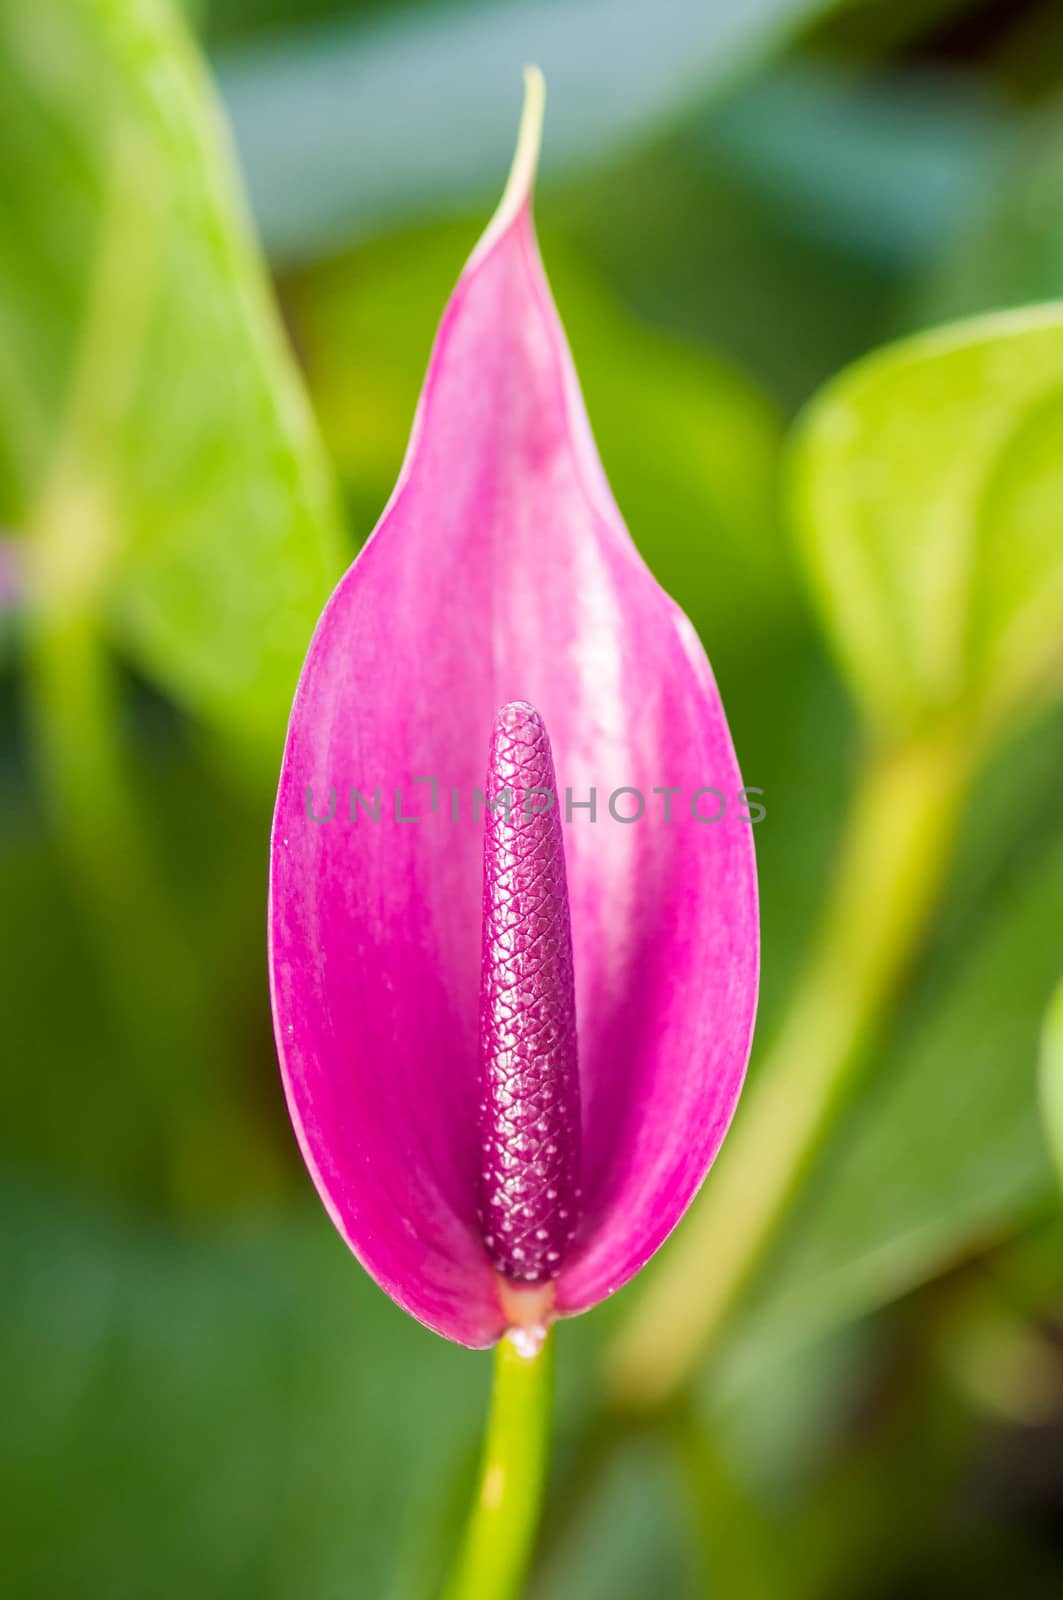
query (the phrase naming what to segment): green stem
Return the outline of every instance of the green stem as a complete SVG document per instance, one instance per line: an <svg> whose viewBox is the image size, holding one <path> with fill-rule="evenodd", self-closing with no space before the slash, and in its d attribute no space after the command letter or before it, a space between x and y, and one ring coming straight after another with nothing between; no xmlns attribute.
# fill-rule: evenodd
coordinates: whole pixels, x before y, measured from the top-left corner
<svg viewBox="0 0 1063 1600"><path fill-rule="evenodd" d="M521 1354L507 1336L496 1347L491 1405L477 1490L458 1557L444 1591L444 1600L515 1600L521 1593L537 1529L548 1468L551 1427L554 1357L552 1332L539 1352L530 1357Z"/></svg>
<svg viewBox="0 0 1063 1600"><path fill-rule="evenodd" d="M830 1127L845 1090L923 936L940 889L969 772L969 743L953 731L876 754L869 760L859 783L835 882L814 952L784 1027L745 1096L736 1123L700 1203L669 1250L613 1345L608 1370L613 1397L621 1406L654 1406L679 1389L718 1338L774 1237L793 1196Z"/></svg>

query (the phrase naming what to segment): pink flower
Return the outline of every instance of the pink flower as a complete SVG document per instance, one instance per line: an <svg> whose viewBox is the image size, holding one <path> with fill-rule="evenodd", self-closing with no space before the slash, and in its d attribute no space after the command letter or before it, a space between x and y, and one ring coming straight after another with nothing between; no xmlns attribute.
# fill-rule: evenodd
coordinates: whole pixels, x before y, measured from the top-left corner
<svg viewBox="0 0 1063 1600"><path fill-rule="evenodd" d="M713 675L692 626L652 578L631 542L606 483L535 241L531 203L541 112L541 78L531 72L521 139L503 202L461 276L439 328L401 477L376 531L331 598L310 645L290 722L274 822L270 893L270 965L276 1035L290 1112L309 1171L338 1230L388 1295L434 1330L467 1346L488 1346L510 1325L581 1312L622 1286L654 1253L690 1204L722 1141L738 1097L750 1044L757 990L758 922L753 842L738 799L743 786Z"/></svg>

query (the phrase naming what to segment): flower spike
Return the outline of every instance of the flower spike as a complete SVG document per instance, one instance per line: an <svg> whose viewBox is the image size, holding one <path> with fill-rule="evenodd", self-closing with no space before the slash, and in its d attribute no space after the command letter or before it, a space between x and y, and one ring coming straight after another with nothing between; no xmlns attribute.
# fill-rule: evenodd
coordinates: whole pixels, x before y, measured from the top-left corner
<svg viewBox="0 0 1063 1600"><path fill-rule="evenodd" d="M561 825L550 745L542 719L531 705L517 701L503 708L496 718L488 772L484 859L481 1006L481 1224L492 1265L507 1279L533 1284L555 1279L577 1228L580 1115L572 944Z"/></svg>

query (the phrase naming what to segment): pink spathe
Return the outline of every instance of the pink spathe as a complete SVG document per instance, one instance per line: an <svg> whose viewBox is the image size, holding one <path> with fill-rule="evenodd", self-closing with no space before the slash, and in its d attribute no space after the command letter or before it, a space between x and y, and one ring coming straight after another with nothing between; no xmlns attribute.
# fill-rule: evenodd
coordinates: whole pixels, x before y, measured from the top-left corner
<svg viewBox="0 0 1063 1600"><path fill-rule="evenodd" d="M698 820L684 798L707 784L734 795L742 786L722 704L694 629L649 573L624 527L596 454L570 355L538 256L529 201L535 164L526 133L501 210L466 268L442 317L400 481L375 532L330 599L311 643L291 715L275 814L270 880L270 967L275 1027L289 1109L309 1170L334 1223L364 1266L401 1306L437 1332L471 1347L494 1343L506 1325L482 1225L479 1115L483 822L449 812L447 794L483 788L485 754L499 707L529 701L549 730L564 828L578 1042L582 1198L578 1224L555 1286L558 1314L581 1312L622 1286L653 1254L687 1208L720 1146L735 1106L749 1050L758 984L758 912L751 827L731 814L713 826ZM661 803L626 825L606 814L605 797L620 787L681 790L668 821ZM348 788L383 794L380 820L347 810ZM306 801L335 787L340 799L331 822L313 822ZM420 821L398 821L390 800L418 792ZM564 802L585 800L593 786L601 799L596 817Z"/></svg>

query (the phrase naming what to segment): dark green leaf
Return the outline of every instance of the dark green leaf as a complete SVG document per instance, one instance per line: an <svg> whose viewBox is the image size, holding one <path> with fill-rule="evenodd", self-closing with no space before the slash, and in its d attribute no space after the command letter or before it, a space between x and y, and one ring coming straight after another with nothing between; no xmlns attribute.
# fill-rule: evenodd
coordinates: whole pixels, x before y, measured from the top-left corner
<svg viewBox="0 0 1063 1600"><path fill-rule="evenodd" d="M0 174L0 428L9 514L34 543L29 600L54 616L90 612L105 619L114 641L177 699L248 741L278 742L305 645L341 558L328 474L249 234L211 89L187 37L162 0L118 7L103 0L9 0L0 14L0 102L4 104L6 153Z"/></svg>

